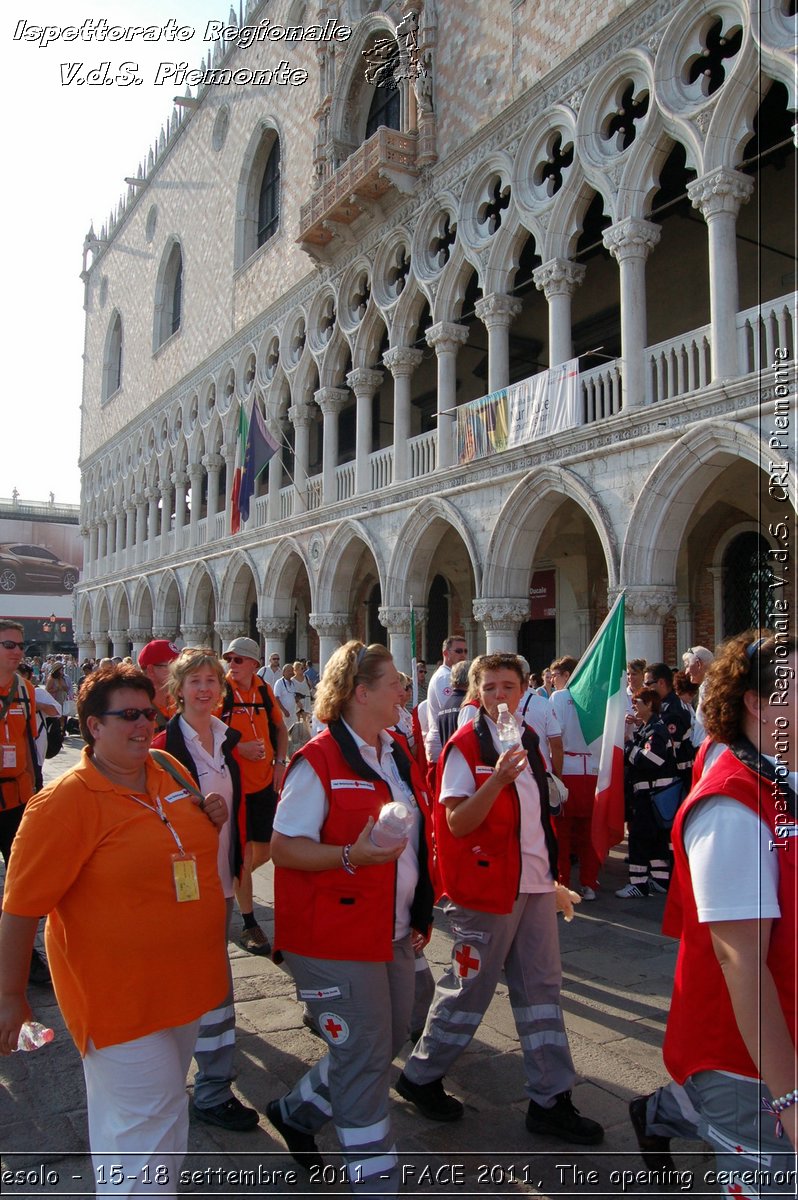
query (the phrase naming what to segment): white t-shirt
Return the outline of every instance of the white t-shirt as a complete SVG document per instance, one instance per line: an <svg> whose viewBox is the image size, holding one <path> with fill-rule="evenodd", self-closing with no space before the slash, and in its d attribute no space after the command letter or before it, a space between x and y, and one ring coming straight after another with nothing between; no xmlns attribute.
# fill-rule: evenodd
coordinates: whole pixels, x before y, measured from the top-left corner
<svg viewBox="0 0 798 1200"><path fill-rule="evenodd" d="M275 671L267 665L259 669L257 673L259 677L269 684L273 690L278 680L282 678L282 668L278 667Z"/></svg>
<svg viewBox="0 0 798 1200"><path fill-rule="evenodd" d="M528 763L515 782L519 797L521 821L520 840L522 862L520 888L521 893L539 893L551 891L554 885L550 868L548 852L541 822L539 789ZM469 797L477 791L485 779L477 780L461 751L452 745L447 753L439 799L441 803L449 797ZM495 724L486 715L485 719L493 740L494 747L499 754L502 750Z"/></svg>
<svg viewBox="0 0 798 1200"><path fill-rule="evenodd" d="M380 753L357 735L344 720L345 726L352 736L364 761L389 785L393 799L406 805L415 814L415 824L407 845L397 861L395 905L394 940L405 937L410 930L410 910L419 877L418 853L421 819L413 792L402 780L394 759L392 737L383 730L380 735ZM274 830L288 837L305 837L320 843L321 829L329 812L329 801L321 781L307 760L300 757L292 766L282 790L274 822Z"/></svg>
<svg viewBox="0 0 798 1200"><path fill-rule="evenodd" d="M427 696L429 725L425 738L425 746L428 760L433 763L438 760L442 749L439 736L438 717L441 711L449 702L452 696L451 675L451 668L445 664L441 664L433 675L429 683Z"/></svg>
<svg viewBox="0 0 798 1200"><path fill-rule="evenodd" d="M684 844L689 863L699 922L703 923L779 917L778 890L779 878L778 851L770 849L771 834L767 824L745 805L723 795L706 797L687 817L683 832Z"/></svg>
<svg viewBox="0 0 798 1200"><path fill-rule="evenodd" d="M548 772L553 771L549 747L549 738L562 736L561 726L554 710L548 699L540 696L536 690L528 689L522 698L516 714L517 720L525 722L538 736L541 750Z"/></svg>
<svg viewBox="0 0 798 1200"><path fill-rule="evenodd" d="M209 755L200 742L198 732L180 715L179 727L197 772L199 790L206 796L212 792L219 793L224 799L229 817L219 831L219 841L217 861L218 872L225 897L230 898L234 893L230 851L232 833L231 824L233 817L233 783L226 765L222 749L228 727L216 717L211 716L211 727L214 739L213 755Z"/></svg>
<svg viewBox="0 0 798 1200"><path fill-rule="evenodd" d="M274 686L273 692L284 713L284 722L288 730L297 722L296 681L291 678L281 677Z"/></svg>
<svg viewBox="0 0 798 1200"><path fill-rule="evenodd" d="M568 689L553 691L549 702L561 727L564 753L563 775L598 774L598 763L587 751L587 747L572 698Z"/></svg>

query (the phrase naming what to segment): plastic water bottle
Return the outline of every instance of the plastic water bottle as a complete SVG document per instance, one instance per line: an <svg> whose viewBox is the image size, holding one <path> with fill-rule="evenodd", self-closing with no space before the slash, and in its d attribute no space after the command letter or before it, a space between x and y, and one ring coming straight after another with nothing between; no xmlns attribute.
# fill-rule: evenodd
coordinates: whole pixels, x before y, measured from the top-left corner
<svg viewBox="0 0 798 1200"><path fill-rule="evenodd" d="M53 1029L48 1027L36 1021L25 1021L20 1029L16 1051L31 1051L53 1042L55 1035Z"/></svg>
<svg viewBox="0 0 798 1200"><path fill-rule="evenodd" d="M521 744L521 736L515 716L510 712L506 704L500 703L498 707L498 714L496 723L498 736L503 751L510 749Z"/></svg>
<svg viewBox="0 0 798 1200"><path fill-rule="evenodd" d="M369 835L373 844L381 849L391 849L405 841L410 835L414 821L413 815L409 808L401 802L393 801L384 805L380 812L379 817Z"/></svg>

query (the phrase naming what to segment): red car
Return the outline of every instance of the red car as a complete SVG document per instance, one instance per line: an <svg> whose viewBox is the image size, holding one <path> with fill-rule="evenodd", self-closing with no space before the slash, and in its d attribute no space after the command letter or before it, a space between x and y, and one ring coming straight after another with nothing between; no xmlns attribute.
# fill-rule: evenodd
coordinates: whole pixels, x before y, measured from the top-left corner
<svg viewBox="0 0 798 1200"><path fill-rule="evenodd" d="M61 561L54 553L42 546L14 543L0 544L0 591L7 593L19 591L71 593L79 578L79 568Z"/></svg>

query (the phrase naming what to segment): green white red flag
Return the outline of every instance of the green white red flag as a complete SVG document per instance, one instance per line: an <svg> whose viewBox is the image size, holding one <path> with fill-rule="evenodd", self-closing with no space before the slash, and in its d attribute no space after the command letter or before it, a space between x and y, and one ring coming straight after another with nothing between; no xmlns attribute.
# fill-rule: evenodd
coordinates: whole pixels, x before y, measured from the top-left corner
<svg viewBox="0 0 798 1200"><path fill-rule="evenodd" d="M599 768L592 824L592 842L602 863L610 848L622 840L624 835L624 734L626 711L626 690L625 601L621 593L579 662L567 686L577 712L585 742Z"/></svg>
<svg viewBox="0 0 798 1200"><path fill-rule="evenodd" d="M239 502L240 489L249 430L249 419L245 405L241 405L239 412L239 426L236 450L236 464L232 484L231 501L231 533L235 534L240 531L241 517Z"/></svg>

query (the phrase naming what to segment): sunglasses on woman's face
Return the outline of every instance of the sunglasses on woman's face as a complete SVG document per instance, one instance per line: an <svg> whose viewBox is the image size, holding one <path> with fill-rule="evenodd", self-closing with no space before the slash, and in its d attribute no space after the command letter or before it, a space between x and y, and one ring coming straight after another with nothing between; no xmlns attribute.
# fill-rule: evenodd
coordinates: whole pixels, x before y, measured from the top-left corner
<svg viewBox="0 0 798 1200"><path fill-rule="evenodd" d="M126 722L133 723L143 717L147 722L154 722L157 715L157 711L154 707L139 708L131 707L119 710L109 710L100 715L104 717L112 716L121 719Z"/></svg>
<svg viewBox="0 0 798 1200"><path fill-rule="evenodd" d="M15 641L3 639L0 644L4 650L16 650L23 651L23 643Z"/></svg>

